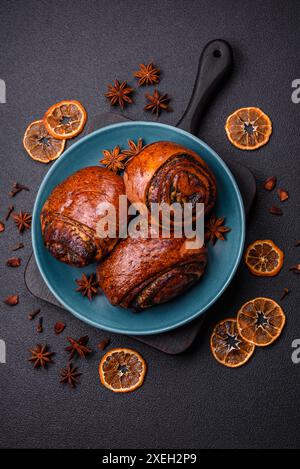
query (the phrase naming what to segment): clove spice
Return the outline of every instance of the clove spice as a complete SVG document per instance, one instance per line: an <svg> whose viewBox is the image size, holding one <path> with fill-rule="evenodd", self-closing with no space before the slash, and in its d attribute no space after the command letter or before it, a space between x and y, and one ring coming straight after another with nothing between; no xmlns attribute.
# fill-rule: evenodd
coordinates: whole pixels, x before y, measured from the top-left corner
<svg viewBox="0 0 300 469"><path fill-rule="evenodd" d="M17 182L16 181L13 185L12 189L9 193L10 198L11 197L15 197L15 195L16 195L23 190L28 191L29 191L29 188L26 186Z"/></svg>
<svg viewBox="0 0 300 469"><path fill-rule="evenodd" d="M33 320L40 312L40 308L39 308L35 310L34 310L30 313L29 313L27 317L29 320Z"/></svg>
<svg viewBox="0 0 300 469"><path fill-rule="evenodd" d="M8 207L7 213L5 217L5 219L7 222L11 214L14 210L14 206L12 205Z"/></svg>
<svg viewBox="0 0 300 469"><path fill-rule="evenodd" d="M43 317L39 317L39 318L36 330L38 333L42 333L43 331Z"/></svg>
<svg viewBox="0 0 300 469"><path fill-rule="evenodd" d="M280 299L280 300L284 300L287 295L291 292L288 288L284 288L284 291Z"/></svg>
<svg viewBox="0 0 300 469"><path fill-rule="evenodd" d="M110 339L108 338L103 339L100 343L98 343L97 347L100 351L104 351L105 348L109 345L110 341Z"/></svg>
<svg viewBox="0 0 300 469"><path fill-rule="evenodd" d="M24 244L22 243L20 243L16 245L12 248L12 251L16 251L20 249L24 248Z"/></svg>

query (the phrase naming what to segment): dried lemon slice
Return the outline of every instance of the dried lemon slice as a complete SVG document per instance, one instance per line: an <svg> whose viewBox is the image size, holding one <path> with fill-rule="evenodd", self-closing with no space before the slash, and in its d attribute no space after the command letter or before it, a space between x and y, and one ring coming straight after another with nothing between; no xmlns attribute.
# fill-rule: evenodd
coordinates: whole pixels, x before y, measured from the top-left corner
<svg viewBox="0 0 300 469"><path fill-rule="evenodd" d="M45 114L44 119L44 124L51 135L58 139L70 139L78 135L83 129L87 119L87 114L85 109L79 101L73 100L65 100L51 106Z"/></svg>
<svg viewBox="0 0 300 469"><path fill-rule="evenodd" d="M99 366L99 372L101 383L106 387L114 392L121 393L129 392L135 390L143 384L146 372L146 362L139 353L131 349L123 348L115 348L107 352L102 359Z"/></svg>
<svg viewBox="0 0 300 469"><path fill-rule="evenodd" d="M237 110L227 118L225 128L228 138L233 145L240 149L247 150L254 150L264 145L268 142L272 132L272 123L270 119L261 109L254 107L247 107L245 108L241 108Z"/></svg>
<svg viewBox="0 0 300 469"><path fill-rule="evenodd" d="M37 161L44 163L48 163L56 159L61 155L64 150L65 146L65 140L59 140L54 138L47 130L44 125L43 120L37 120L30 124L26 130L23 139L23 143L24 147L31 158Z"/></svg>
<svg viewBox="0 0 300 469"><path fill-rule="evenodd" d="M278 274L282 268L284 259L284 253L277 247L273 241L269 240L258 240L248 246L245 255L245 261L247 266L251 273L257 276L274 276Z"/></svg>
<svg viewBox="0 0 300 469"><path fill-rule="evenodd" d="M286 321L285 315L282 309L274 300L267 298L260 297L250 301L243 305L238 313L237 320L238 331L245 341L258 346L267 346L274 342L281 334Z"/></svg>
<svg viewBox="0 0 300 469"><path fill-rule="evenodd" d="M239 333L237 326L237 321L234 319L226 319L219 323L215 328L211 336L210 345L213 356L218 362L227 367L232 368L236 368L245 364L250 358L254 352L256 346L244 340Z"/></svg>

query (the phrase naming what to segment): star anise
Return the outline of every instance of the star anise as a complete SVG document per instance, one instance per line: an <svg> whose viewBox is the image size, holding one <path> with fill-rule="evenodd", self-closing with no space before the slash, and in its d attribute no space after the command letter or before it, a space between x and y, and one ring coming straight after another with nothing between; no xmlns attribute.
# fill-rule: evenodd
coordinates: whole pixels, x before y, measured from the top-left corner
<svg viewBox="0 0 300 469"><path fill-rule="evenodd" d="M123 109L126 103L130 104L134 102L133 101L129 95L133 92L133 88L131 88L127 86L127 82L125 81L121 83L117 80L116 79L114 85L109 84L108 87L108 92L105 93L105 97L107 97L110 101L111 106L118 105Z"/></svg>
<svg viewBox="0 0 300 469"><path fill-rule="evenodd" d="M26 229L30 229L31 226L32 216L30 213L24 212L22 212L22 210L18 213L13 214L13 216L15 223L17 226L20 233L23 233Z"/></svg>
<svg viewBox="0 0 300 469"><path fill-rule="evenodd" d="M146 94L146 98L151 102L145 106L143 110L150 111L158 116L159 116L162 110L168 111L168 112L172 110L169 108L169 104L170 99L167 94L161 95L157 89L155 89L153 95Z"/></svg>
<svg viewBox="0 0 300 469"><path fill-rule="evenodd" d="M134 76L139 79L138 84L139 86L146 85L150 85L155 84L159 82L159 76L160 70L159 68L155 68L153 63L149 63L148 65L140 64L140 70L135 72L134 71Z"/></svg>
<svg viewBox="0 0 300 469"><path fill-rule="evenodd" d="M53 363L52 358L54 354L54 352L50 352L48 351L48 347L47 345L43 345L37 344L34 349L29 349L29 352L33 355L27 360L34 363L34 368L38 368L41 367L46 368L49 363Z"/></svg>
<svg viewBox="0 0 300 469"><path fill-rule="evenodd" d="M71 337L67 337L68 342L72 345L66 347L64 351L70 352L69 361L70 359L71 361L75 354L76 354L82 358L87 358L85 357L89 354L93 352L92 351L89 347L86 346L89 340L89 336L84 336L76 340L77 339Z"/></svg>
<svg viewBox="0 0 300 469"><path fill-rule="evenodd" d="M79 367L74 366L70 361L65 368L60 371L60 383L67 384L68 384L73 388L75 388L78 383L78 378L82 373L77 372L78 368Z"/></svg>
<svg viewBox="0 0 300 469"><path fill-rule="evenodd" d="M210 240L214 246L215 242L216 244L217 239L224 241L225 239L224 234L231 231L230 228L227 227L223 225L225 220L225 217L217 218L215 214L213 214L210 219L206 224L205 222L205 240L209 242Z"/></svg>
<svg viewBox="0 0 300 469"><path fill-rule="evenodd" d="M82 296L87 296L90 301L92 300L93 296L95 296L98 292L98 283L96 279L96 277L94 273L87 275L83 273L81 278L75 280L78 286L76 290L76 291L81 292Z"/></svg>
<svg viewBox="0 0 300 469"><path fill-rule="evenodd" d="M127 159L126 160L126 164L134 157L138 154L140 153L143 148L143 143L142 138L139 138L137 143L136 143L132 140L128 140L128 144L129 148L127 150L123 150L123 155L125 155Z"/></svg>
<svg viewBox="0 0 300 469"><path fill-rule="evenodd" d="M112 151L107 150L103 150L103 153L104 157L102 160L98 161L107 167L107 169L108 169L112 171L117 175L118 171L124 169L125 165L124 167L123 161L128 157L124 154L126 153L121 153L120 147L116 146Z"/></svg>

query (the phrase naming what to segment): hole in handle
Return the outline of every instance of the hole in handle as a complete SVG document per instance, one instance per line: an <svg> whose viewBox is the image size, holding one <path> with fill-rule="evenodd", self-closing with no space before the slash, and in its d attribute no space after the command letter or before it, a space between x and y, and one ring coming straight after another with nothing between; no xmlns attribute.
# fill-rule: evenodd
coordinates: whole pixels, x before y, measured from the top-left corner
<svg viewBox="0 0 300 469"><path fill-rule="evenodd" d="M221 51L219 49L215 49L213 52L213 56L216 58L220 58L222 55Z"/></svg>

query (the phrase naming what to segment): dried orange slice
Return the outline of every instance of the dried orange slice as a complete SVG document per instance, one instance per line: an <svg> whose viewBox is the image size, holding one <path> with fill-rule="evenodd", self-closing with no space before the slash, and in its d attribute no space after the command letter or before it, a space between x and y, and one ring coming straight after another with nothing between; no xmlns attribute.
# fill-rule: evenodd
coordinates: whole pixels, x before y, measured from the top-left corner
<svg viewBox="0 0 300 469"><path fill-rule="evenodd" d="M70 139L78 135L83 129L87 119L87 114L84 108L80 102L75 100L66 100L55 104L49 108L44 117L44 124L51 135L58 139Z"/></svg>
<svg viewBox="0 0 300 469"><path fill-rule="evenodd" d="M114 392L121 393L129 392L135 390L143 384L147 368L146 363L140 354L133 350L125 348L115 348L106 353L101 360L99 367L99 372L101 383L106 387Z"/></svg>
<svg viewBox="0 0 300 469"><path fill-rule="evenodd" d="M56 159L61 155L64 150L65 146L65 140L59 140L54 138L47 130L44 125L43 120L37 120L30 124L26 130L23 139L23 144L27 152L31 158L37 161L44 163L48 163Z"/></svg>
<svg viewBox="0 0 300 469"><path fill-rule="evenodd" d="M269 240L258 240L248 246L245 255L245 261L247 266L251 273L257 276L274 276L278 274L282 268L284 259L284 253L275 245L273 241Z"/></svg>
<svg viewBox="0 0 300 469"><path fill-rule="evenodd" d="M228 138L233 145L240 149L247 150L254 150L264 145L268 142L272 132L272 123L270 119L261 109L254 107L247 107L245 108L241 108L237 110L227 118L225 128Z"/></svg>
<svg viewBox="0 0 300 469"><path fill-rule="evenodd" d="M256 298L243 305L238 313L237 320L237 324L239 332L243 339L254 345L261 346L267 346L274 342L280 335L284 327L286 320L285 314L282 309L274 300L267 298Z"/></svg>
<svg viewBox="0 0 300 469"><path fill-rule="evenodd" d="M211 350L214 357L218 362L230 368L236 368L245 364L251 357L255 349L254 345L244 340L239 333L237 326L237 321L234 319L227 319L216 325L211 337L210 344Z"/></svg>

